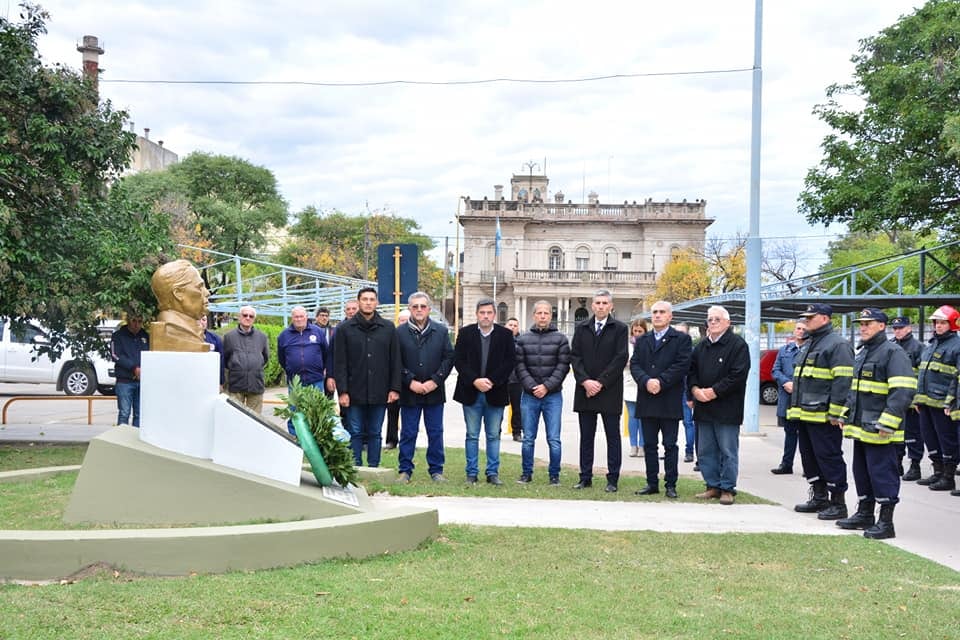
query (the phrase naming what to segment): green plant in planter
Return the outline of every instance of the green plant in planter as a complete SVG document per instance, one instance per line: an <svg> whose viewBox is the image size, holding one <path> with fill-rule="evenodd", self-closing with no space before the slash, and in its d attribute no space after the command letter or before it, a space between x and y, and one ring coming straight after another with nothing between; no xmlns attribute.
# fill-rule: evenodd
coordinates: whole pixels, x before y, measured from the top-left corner
<svg viewBox="0 0 960 640"><path fill-rule="evenodd" d="M289 404L274 409L274 414L290 420L296 412L303 413L330 473L339 485L345 487L349 484L357 485L357 473L353 460L353 455L348 442L341 442L334 437L334 428L340 424L334 400L326 396L321 389L311 386L303 386L298 375L292 380L289 396L280 395L280 399Z"/></svg>

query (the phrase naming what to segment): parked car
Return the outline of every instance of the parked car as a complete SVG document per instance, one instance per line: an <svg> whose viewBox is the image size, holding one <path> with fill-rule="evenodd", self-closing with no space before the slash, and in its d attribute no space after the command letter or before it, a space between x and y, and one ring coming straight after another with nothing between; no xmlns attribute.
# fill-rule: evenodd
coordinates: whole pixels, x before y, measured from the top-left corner
<svg viewBox="0 0 960 640"><path fill-rule="evenodd" d="M762 351L760 361L760 399L763 404L772 405L776 405L778 400L778 386L772 375L772 369L775 362L778 351L777 349L771 349Z"/></svg>
<svg viewBox="0 0 960 640"><path fill-rule="evenodd" d="M97 354L81 357L74 356L68 348L56 361L51 361L48 356L37 354L37 346L49 342L48 331L36 321L29 321L24 325L14 328L8 318L0 316L0 382L13 383L54 383L57 389L69 395L92 395L97 391L105 395L112 395L115 385L114 364ZM101 335L108 335L106 325Z"/></svg>

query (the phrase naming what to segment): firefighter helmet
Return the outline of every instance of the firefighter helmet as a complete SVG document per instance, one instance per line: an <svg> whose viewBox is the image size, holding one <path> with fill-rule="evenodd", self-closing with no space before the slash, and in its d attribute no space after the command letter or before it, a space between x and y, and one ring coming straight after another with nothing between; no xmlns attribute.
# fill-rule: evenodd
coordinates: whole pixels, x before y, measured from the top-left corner
<svg viewBox="0 0 960 640"><path fill-rule="evenodd" d="M960 313L954 307L947 305L943 305L936 310L929 318L931 320L940 320L947 321L951 331L956 331L960 330Z"/></svg>

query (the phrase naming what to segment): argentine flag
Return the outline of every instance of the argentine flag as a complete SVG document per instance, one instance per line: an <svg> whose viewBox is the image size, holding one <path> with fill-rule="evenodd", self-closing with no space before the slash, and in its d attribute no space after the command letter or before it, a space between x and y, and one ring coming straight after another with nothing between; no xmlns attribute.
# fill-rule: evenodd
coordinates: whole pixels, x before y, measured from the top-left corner
<svg viewBox="0 0 960 640"><path fill-rule="evenodd" d="M497 257L501 256L501 243L502 239L500 221L497 215L496 221L495 244L495 256Z"/></svg>

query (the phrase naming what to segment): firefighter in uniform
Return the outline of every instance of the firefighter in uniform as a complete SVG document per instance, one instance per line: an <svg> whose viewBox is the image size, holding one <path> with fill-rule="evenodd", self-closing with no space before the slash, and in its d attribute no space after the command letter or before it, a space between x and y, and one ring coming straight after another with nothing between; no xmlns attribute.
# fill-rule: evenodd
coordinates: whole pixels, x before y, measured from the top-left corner
<svg viewBox="0 0 960 640"><path fill-rule="evenodd" d="M796 358L794 373L794 386L786 419L797 421L800 453L805 477L810 485L810 496L807 502L795 505L795 510L802 513L816 513L821 520L836 520L848 516L844 497L847 487L847 470L842 451L842 422L847 410L846 403L853 371L853 350L849 342L833 331L831 321L832 309L829 305L817 303L808 306L801 316L807 318L807 330L805 343Z"/></svg>
<svg viewBox="0 0 960 640"><path fill-rule="evenodd" d="M957 387L958 361L960 357L960 339L956 334L960 313L951 306L944 305L937 309L930 317L934 325L934 335L924 349L918 369L918 389L914 400L919 410L921 433L934 469L933 475L918 481L918 484L927 485L931 490L940 491L956 489L954 476L958 460L958 445L956 424L951 420L950 411L955 404Z"/></svg>
<svg viewBox="0 0 960 640"><path fill-rule="evenodd" d="M905 351L886 338L887 315L878 308L866 308L859 315L860 346L855 361L850 393L846 404L848 411L844 420L843 435L854 440L852 468L859 501L856 513L848 518L839 519L836 524L843 529L863 529L865 538L884 539L895 537L893 518L894 507L899 501L900 477L898 470L899 460L897 446L904 438L905 415L910 409L917 383L910 360ZM880 503L879 520L875 521L875 507Z"/></svg>
<svg viewBox="0 0 960 640"><path fill-rule="evenodd" d="M906 472L901 474L903 481L915 481L921 478L920 463L923 457L924 447L919 424L919 414L916 406L912 406L907 412L904 418L904 444L897 444L898 459L902 468L902 461L905 453L910 461L910 465ZM889 326L893 329L894 337L891 341L901 347L906 353L911 362L916 377L923 350L923 346L913 334L910 319L905 316L897 316L890 321Z"/></svg>

